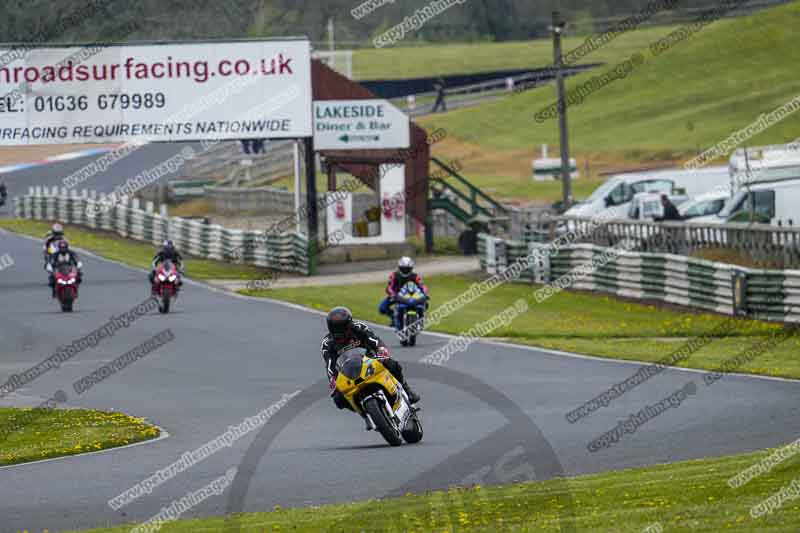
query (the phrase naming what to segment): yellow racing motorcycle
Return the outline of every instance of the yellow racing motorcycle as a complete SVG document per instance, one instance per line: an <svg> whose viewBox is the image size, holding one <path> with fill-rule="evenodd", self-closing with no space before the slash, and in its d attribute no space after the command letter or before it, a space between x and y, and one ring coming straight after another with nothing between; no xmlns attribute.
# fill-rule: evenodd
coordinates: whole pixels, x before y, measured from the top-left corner
<svg viewBox="0 0 800 533"><path fill-rule="evenodd" d="M401 383L397 381L379 360L369 357L366 350L362 348L353 348L339 356L337 363L338 373L336 381L336 389L343 395L355 412L366 420L367 430L376 430L380 432L387 442L393 446L399 446L404 441L411 444L422 440L423 431L418 414L419 409L411 405Z"/></svg>

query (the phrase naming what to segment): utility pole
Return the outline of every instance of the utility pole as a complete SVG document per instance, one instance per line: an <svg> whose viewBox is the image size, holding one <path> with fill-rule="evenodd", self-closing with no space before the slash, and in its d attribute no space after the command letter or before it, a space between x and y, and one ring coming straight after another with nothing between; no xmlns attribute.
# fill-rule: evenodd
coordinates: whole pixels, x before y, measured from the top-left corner
<svg viewBox="0 0 800 533"><path fill-rule="evenodd" d="M329 49L332 53L334 50L334 28L333 19L332 17L328 19L327 28L328 35L329 41Z"/></svg>
<svg viewBox="0 0 800 533"><path fill-rule="evenodd" d="M572 203L571 176L567 119L567 110L564 79L561 36L567 24L562 22L558 11L553 11L552 16L552 24L549 29L553 34L554 58L554 65L556 72L556 78L558 102L560 140L561 170L563 198L563 210L568 209Z"/></svg>
<svg viewBox="0 0 800 533"><path fill-rule="evenodd" d="M305 163L306 175L306 201L308 230L309 260L309 275L315 274L318 262L318 215L317 202L316 179L316 162L314 148L313 137L304 138Z"/></svg>

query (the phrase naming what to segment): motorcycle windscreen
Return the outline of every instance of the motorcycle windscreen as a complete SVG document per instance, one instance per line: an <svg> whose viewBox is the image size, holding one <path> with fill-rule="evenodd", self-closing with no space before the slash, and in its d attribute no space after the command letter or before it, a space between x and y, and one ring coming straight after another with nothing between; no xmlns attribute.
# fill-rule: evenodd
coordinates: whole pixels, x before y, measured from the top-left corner
<svg viewBox="0 0 800 533"><path fill-rule="evenodd" d="M418 285L412 281L408 281L402 288L398 294L404 299L412 299L417 300L421 299L424 295Z"/></svg>
<svg viewBox="0 0 800 533"><path fill-rule="evenodd" d="M349 379L354 380L360 377L363 364L363 357L367 351L363 349L353 349L341 355L339 359L339 372Z"/></svg>

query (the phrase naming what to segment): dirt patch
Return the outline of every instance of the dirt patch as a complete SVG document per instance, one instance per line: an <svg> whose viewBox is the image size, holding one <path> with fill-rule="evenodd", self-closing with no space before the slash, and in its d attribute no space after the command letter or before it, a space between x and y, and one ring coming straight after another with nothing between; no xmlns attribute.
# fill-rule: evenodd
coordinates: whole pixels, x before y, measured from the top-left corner
<svg viewBox="0 0 800 533"><path fill-rule="evenodd" d="M0 147L0 166L5 166L33 162L68 153L113 146L115 145L93 144L67 144L63 145L9 146Z"/></svg>

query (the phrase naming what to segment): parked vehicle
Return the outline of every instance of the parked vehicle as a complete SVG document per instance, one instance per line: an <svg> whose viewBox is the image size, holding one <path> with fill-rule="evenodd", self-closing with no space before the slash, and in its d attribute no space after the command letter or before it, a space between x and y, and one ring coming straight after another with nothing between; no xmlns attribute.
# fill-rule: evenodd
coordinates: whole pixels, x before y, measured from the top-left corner
<svg viewBox="0 0 800 533"><path fill-rule="evenodd" d="M724 187L730 184L730 175L728 167L712 167L693 171L679 170L665 170L615 175L598 188L583 202L577 204L564 213L568 216L593 217L602 214L609 215L613 218L626 218L630 210L631 203L637 194L646 192L664 194L674 197L683 196L692 197L714 189L716 187Z"/></svg>
<svg viewBox="0 0 800 533"><path fill-rule="evenodd" d="M800 145L796 144L774 145L758 147L751 147L746 149L740 148L733 153L729 161L729 169L735 192L741 189L743 185L784 180L800 179Z"/></svg>
<svg viewBox="0 0 800 533"><path fill-rule="evenodd" d="M722 189L719 191L714 191L702 194L685 202L677 207L682 219L695 223L714 222L715 218L725 207L731 199L730 189Z"/></svg>
<svg viewBox="0 0 800 533"><path fill-rule="evenodd" d="M779 226L791 226L800 223L800 179L759 183L743 188L736 193L725 208L709 222L716 223L752 222Z"/></svg>

